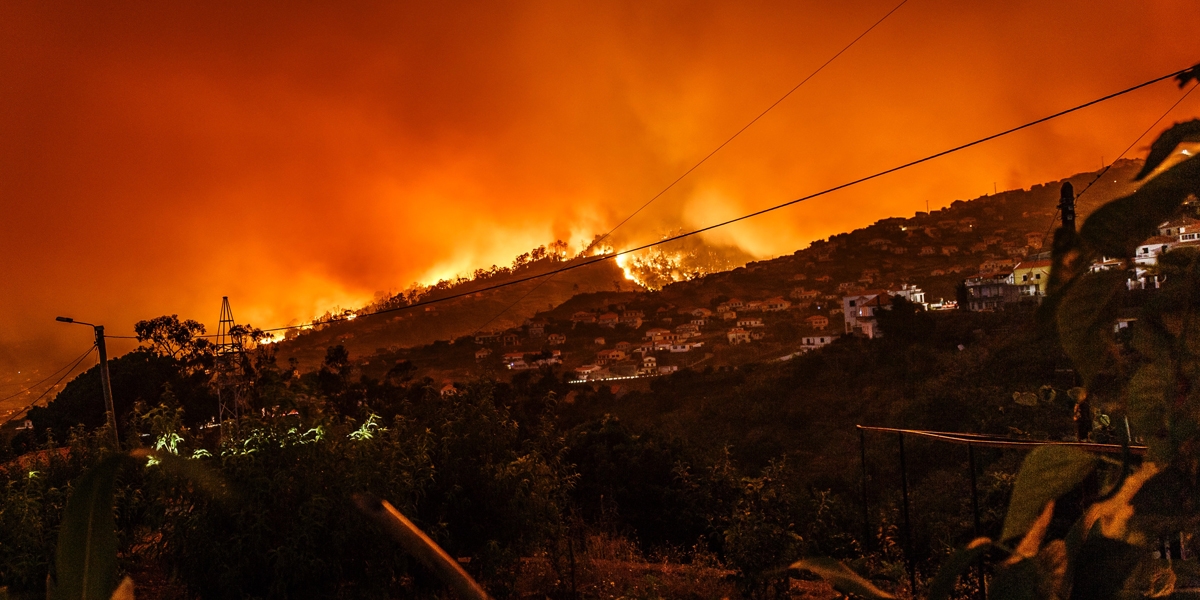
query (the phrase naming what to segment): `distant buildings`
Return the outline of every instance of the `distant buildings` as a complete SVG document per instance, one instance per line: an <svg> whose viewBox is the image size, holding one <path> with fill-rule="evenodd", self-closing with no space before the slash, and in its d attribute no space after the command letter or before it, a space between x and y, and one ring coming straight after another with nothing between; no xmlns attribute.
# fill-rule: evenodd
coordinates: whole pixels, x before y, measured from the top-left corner
<svg viewBox="0 0 1200 600"><path fill-rule="evenodd" d="M875 315L881 310L891 310L894 297L899 297L918 305L925 306L924 292L916 285L904 284L902 286L886 290L879 289L863 291L843 297L841 310L844 316L846 334L856 334L872 338L880 336Z"/></svg>
<svg viewBox="0 0 1200 600"><path fill-rule="evenodd" d="M1044 260L1040 261L1022 261L1012 270L1011 283L1016 286L1020 295L1026 297L1040 297L1045 296L1050 273L1051 261Z"/></svg>
<svg viewBox="0 0 1200 600"><path fill-rule="evenodd" d="M731 328L727 333L727 340L729 344L734 345L745 343L749 343L751 339L750 333L746 330L740 327Z"/></svg>
<svg viewBox="0 0 1200 600"><path fill-rule="evenodd" d="M764 325L761 318L755 317L745 317L739 319L736 321L737 327L744 328L751 328L764 327Z"/></svg>
<svg viewBox="0 0 1200 600"><path fill-rule="evenodd" d="M829 345L832 341L836 339L837 335L821 335L817 336L807 336L802 338L802 349L805 351L810 351Z"/></svg>
<svg viewBox="0 0 1200 600"><path fill-rule="evenodd" d="M842 306L845 322L845 333L863 335L869 338L877 337L879 333L875 316L877 311L891 308L891 296L884 290L869 290L860 293L843 297Z"/></svg>
<svg viewBox="0 0 1200 600"><path fill-rule="evenodd" d="M1012 272L1001 272L982 274L969 278L965 281L968 294L969 305L968 309L972 311L990 311L1003 310L1005 304L1011 304L1019 302L1021 298L1021 294L1017 286L1012 284Z"/></svg>
<svg viewBox="0 0 1200 600"><path fill-rule="evenodd" d="M813 315L805 319L806 324L813 329L820 330L826 329L829 325L829 319L822 315Z"/></svg>

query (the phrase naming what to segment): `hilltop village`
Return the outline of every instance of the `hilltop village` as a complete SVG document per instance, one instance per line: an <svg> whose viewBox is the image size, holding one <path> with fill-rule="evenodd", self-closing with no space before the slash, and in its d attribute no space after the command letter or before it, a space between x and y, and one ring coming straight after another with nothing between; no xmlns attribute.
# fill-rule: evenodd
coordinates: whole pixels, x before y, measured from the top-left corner
<svg viewBox="0 0 1200 600"><path fill-rule="evenodd" d="M784 361L827 345L844 336L880 336L876 314L902 299L928 310L1002 311L1037 304L1046 292L1050 267L1048 245L1058 221L1057 206L1062 185L1070 181L1080 191L1077 207L1080 223L1095 207L1130 190L1141 161L1119 161L1100 180L1089 172L1065 180L954 203L943 209L880 220L870 226L817 241L791 255L748 264L732 270L674 283L654 292L621 290L584 292L503 329L489 329L418 347L378 349L373 356L359 358L364 373L381 376L397 362L408 361L417 375L431 377L445 393L453 393L457 383L485 375L493 377L555 365L577 382L650 378L688 368L722 370L751 362ZM1130 288L1157 286L1153 266L1158 255L1175 247L1197 244L1200 228L1194 202L1139 248L1134 264L1108 259L1093 269L1128 269ZM335 343L352 341L355 335L350 323L337 323L326 338ZM438 309L426 310L412 319L438 320Z"/></svg>

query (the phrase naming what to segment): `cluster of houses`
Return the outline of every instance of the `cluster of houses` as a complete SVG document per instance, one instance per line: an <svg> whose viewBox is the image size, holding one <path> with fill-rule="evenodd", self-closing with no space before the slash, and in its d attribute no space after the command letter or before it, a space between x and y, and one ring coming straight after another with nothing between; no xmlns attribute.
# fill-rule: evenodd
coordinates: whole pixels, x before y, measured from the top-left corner
<svg viewBox="0 0 1200 600"><path fill-rule="evenodd" d="M644 376L673 372L678 366L660 364L654 353L688 353L705 346L706 342L698 340L704 329L717 319L734 325L724 334L729 344L739 344L764 338L765 325L762 317L746 313L767 313L785 311L793 307L793 302L782 297L773 297L765 300L744 301L733 297L712 309L700 307L680 310L678 314L683 322L671 328L657 326L644 331L640 342L619 342L612 347L598 351L593 364L584 365L575 370L577 376L583 380L606 376L608 370L619 364L628 369L630 360L636 364L635 375ZM573 323L595 323L602 326L614 327L623 324L635 329L639 328L644 317L641 311L608 312L599 314L581 310L572 316ZM670 314L671 307L658 308L657 321L670 324L676 318ZM596 338L596 345L604 346L604 338ZM828 326L828 319L823 317L822 328Z"/></svg>
<svg viewBox="0 0 1200 600"><path fill-rule="evenodd" d="M980 273L966 280L970 311L987 311L1002 310L1005 305L1028 301L1040 301L1046 292L1051 265L1047 252L1013 264L995 261L981 265ZM1174 218L1159 225L1158 234L1146 240L1138 246L1131 260L1105 258L1091 265L1091 271L1124 270L1128 271L1127 288L1132 289L1158 288L1160 281L1153 268L1161 255L1174 249L1187 247L1200 248L1200 220L1186 215Z"/></svg>
<svg viewBox="0 0 1200 600"><path fill-rule="evenodd" d="M935 242L946 233L954 234L971 233L976 231L977 220L973 217L966 217L959 219L944 219L935 223L913 226L900 225L900 230L906 232L906 239L901 243L881 237L868 240L866 246L872 249L899 255L907 254L912 247L918 256L953 256L963 252L984 252L997 247L1008 256L1017 257L1025 255L1031 247L1035 250L1040 249L1043 242L1042 235L1036 232L1030 232L1025 235L1023 240L1018 239L1014 240L1006 239L1007 230L997 230L967 247L962 248L955 244L940 244ZM822 248L824 253L818 252L818 261L823 257L828 258L828 249ZM887 224L891 221L903 221L903 219L884 219L879 224Z"/></svg>
<svg viewBox="0 0 1200 600"><path fill-rule="evenodd" d="M846 334L862 335L869 338L874 338L880 335L876 317L879 311L891 309L895 297L901 297L910 302L926 308L925 293L918 286L906 284L886 289L865 290L842 297L842 308Z"/></svg>

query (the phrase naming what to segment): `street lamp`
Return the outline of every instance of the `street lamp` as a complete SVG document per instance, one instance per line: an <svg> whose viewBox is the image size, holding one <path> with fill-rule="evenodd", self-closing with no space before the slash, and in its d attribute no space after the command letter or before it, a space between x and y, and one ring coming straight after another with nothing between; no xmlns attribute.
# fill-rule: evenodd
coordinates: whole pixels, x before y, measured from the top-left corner
<svg viewBox="0 0 1200 600"><path fill-rule="evenodd" d="M108 422L113 431L115 447L120 450L120 445L112 394L105 341L104 326L75 320L70 317L57 316L55 320L59 322L89 326L94 329L95 341L99 355L102 389L106 407Z"/></svg>

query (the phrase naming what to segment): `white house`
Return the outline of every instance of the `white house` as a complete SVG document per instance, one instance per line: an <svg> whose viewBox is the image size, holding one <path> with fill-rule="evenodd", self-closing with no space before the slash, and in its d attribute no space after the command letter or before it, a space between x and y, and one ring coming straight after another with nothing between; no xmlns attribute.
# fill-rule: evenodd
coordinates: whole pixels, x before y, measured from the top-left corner
<svg viewBox="0 0 1200 600"><path fill-rule="evenodd" d="M831 343L837 336L830 334L829 335L807 336L802 338L802 347L806 350L812 350L823 347Z"/></svg>
<svg viewBox="0 0 1200 600"><path fill-rule="evenodd" d="M606 349L597 353L597 363L601 365L607 365L626 359L626 354L624 351L613 349Z"/></svg>
<svg viewBox="0 0 1200 600"><path fill-rule="evenodd" d="M750 333L746 330L739 327L731 328L727 333L727 338L729 343L735 345L743 343L747 343L751 341Z"/></svg>
<svg viewBox="0 0 1200 600"><path fill-rule="evenodd" d="M885 290L868 290L860 293L843 297L842 306L845 323L845 334L860 333L872 339L879 335L875 317L877 311L891 308L891 297Z"/></svg>
<svg viewBox="0 0 1200 600"><path fill-rule="evenodd" d="M764 311L775 312L787 310L791 306L790 302L780 297L774 297L765 301L763 309Z"/></svg>
<svg viewBox="0 0 1200 600"><path fill-rule="evenodd" d="M587 379L597 374L601 370L600 366L592 364L583 365L575 369L574 372L579 379Z"/></svg>
<svg viewBox="0 0 1200 600"><path fill-rule="evenodd" d="M661 338L661 336L671 333L669 329L663 328L652 328L648 330L644 333L644 338L651 340L656 340Z"/></svg>
<svg viewBox="0 0 1200 600"><path fill-rule="evenodd" d="M1187 216L1181 216L1169 220L1159 225L1159 236L1176 237L1182 234L1200 232L1200 220Z"/></svg>
<svg viewBox="0 0 1200 600"><path fill-rule="evenodd" d="M1160 235L1158 236L1153 236L1139 245L1135 251L1134 260L1137 265L1148 266L1157 264L1158 256L1167 251L1172 243L1176 241L1174 237Z"/></svg>
<svg viewBox="0 0 1200 600"><path fill-rule="evenodd" d="M813 315L805 319L805 323L814 329L823 330L829 326L829 319L822 315Z"/></svg>
<svg viewBox="0 0 1200 600"><path fill-rule="evenodd" d="M924 306L926 304L924 291L919 287L915 285L905 283L898 287L893 287L888 289L887 293L893 297L898 296L902 297L910 302Z"/></svg>
<svg viewBox="0 0 1200 600"><path fill-rule="evenodd" d="M502 335L498 332L481 332L475 336L474 340L476 344L484 344L499 343Z"/></svg>

